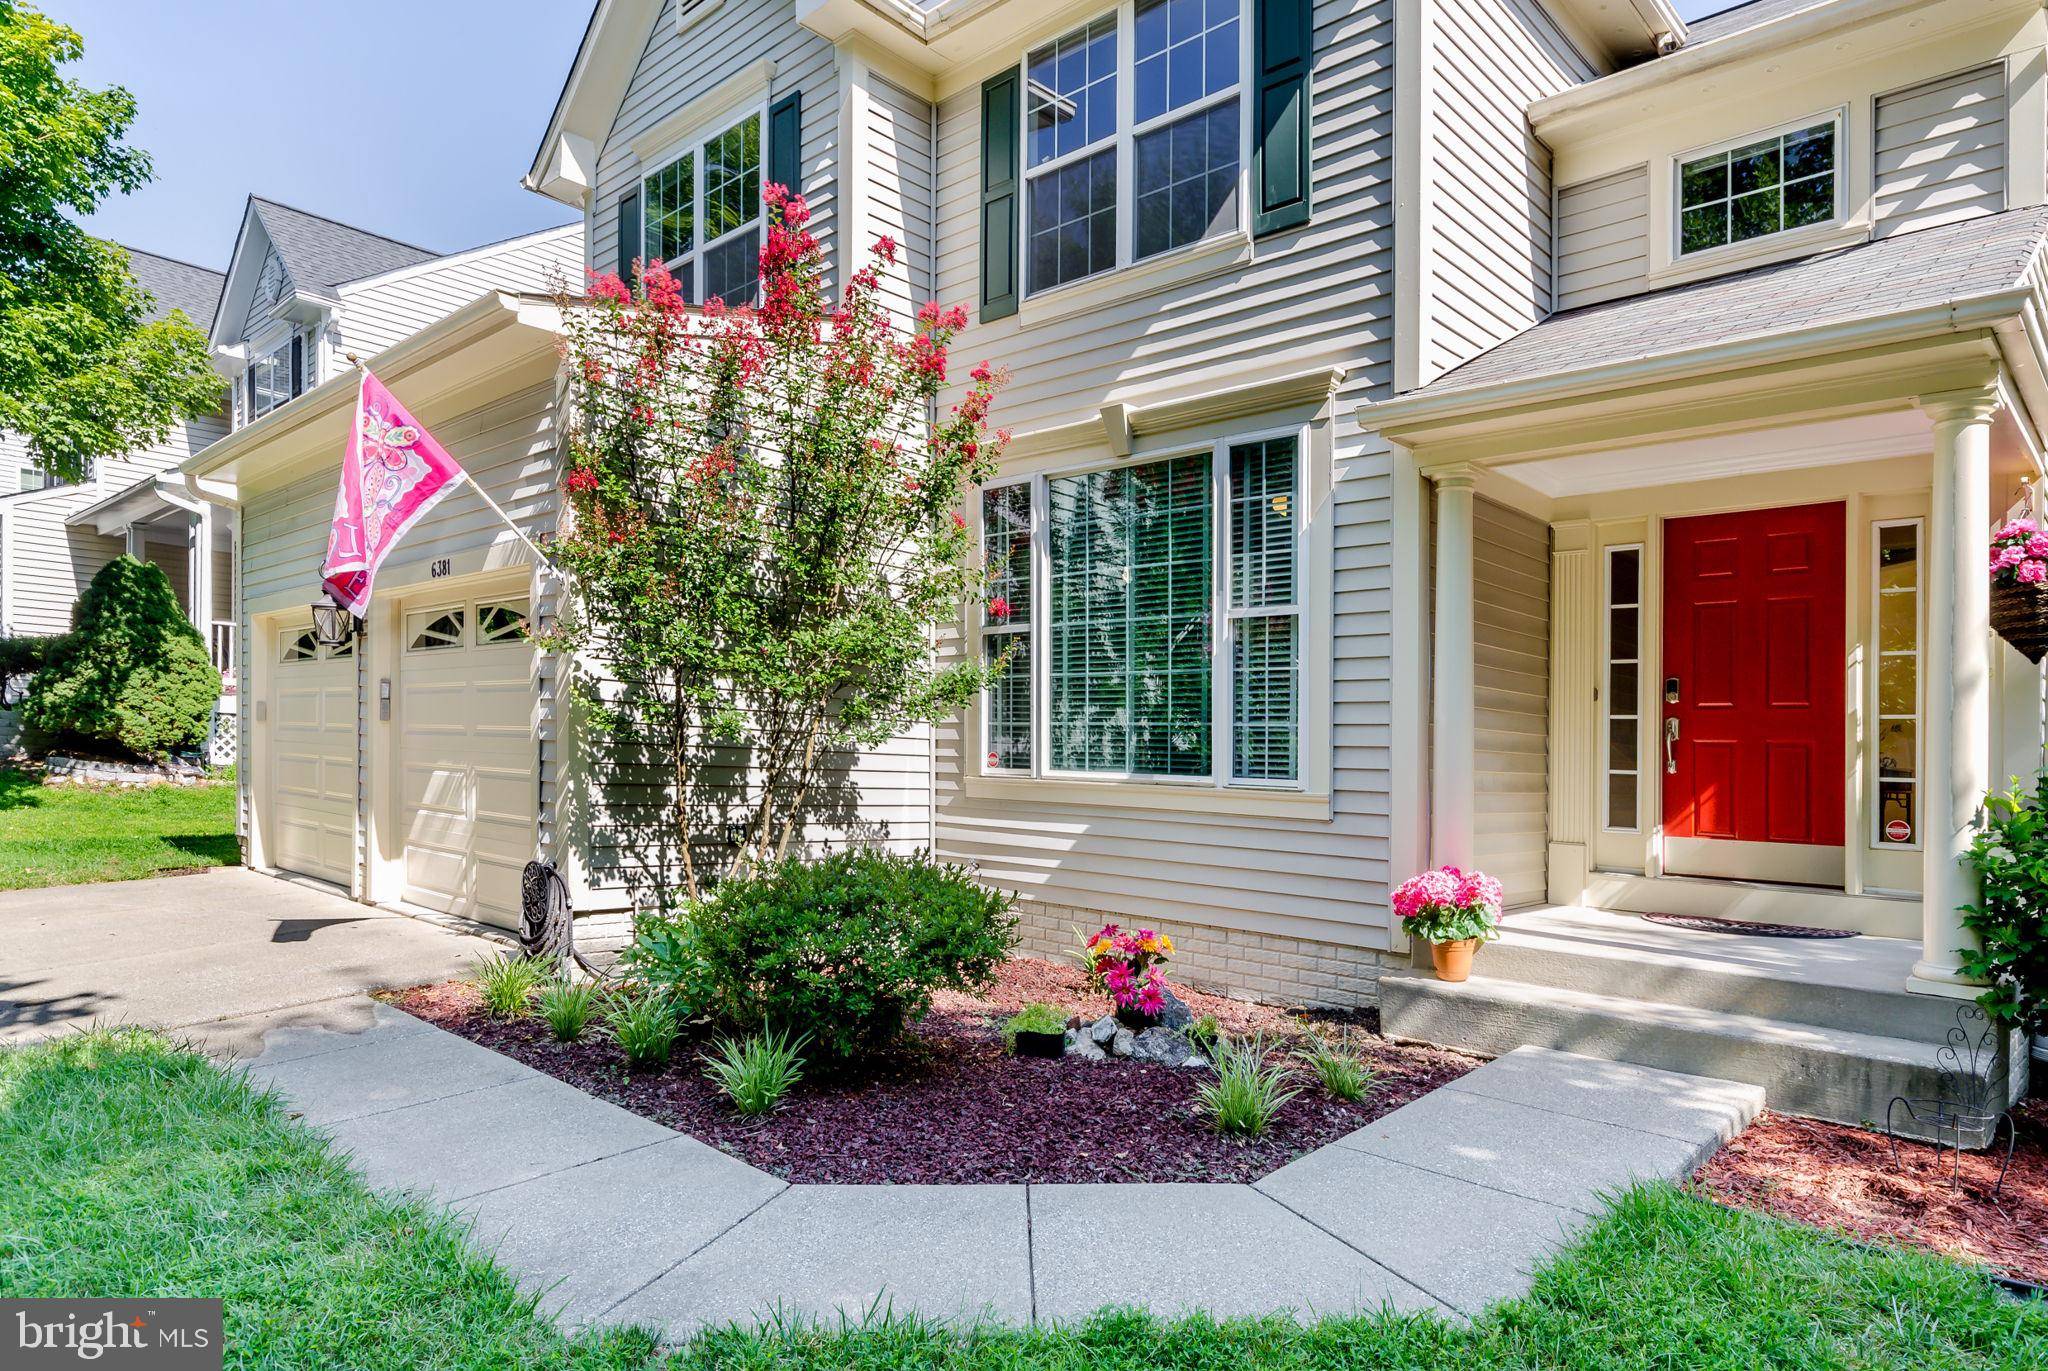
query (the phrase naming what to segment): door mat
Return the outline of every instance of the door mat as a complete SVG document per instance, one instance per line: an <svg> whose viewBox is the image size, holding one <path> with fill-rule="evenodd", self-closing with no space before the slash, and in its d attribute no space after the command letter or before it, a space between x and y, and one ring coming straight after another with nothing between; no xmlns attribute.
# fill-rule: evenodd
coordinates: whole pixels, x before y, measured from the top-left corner
<svg viewBox="0 0 2048 1371"><path fill-rule="evenodd" d="M1686 930L1765 937L1805 939L1839 939L1860 936L1854 931L1675 914L1650 913L1639 916L1647 921Z"/></svg>

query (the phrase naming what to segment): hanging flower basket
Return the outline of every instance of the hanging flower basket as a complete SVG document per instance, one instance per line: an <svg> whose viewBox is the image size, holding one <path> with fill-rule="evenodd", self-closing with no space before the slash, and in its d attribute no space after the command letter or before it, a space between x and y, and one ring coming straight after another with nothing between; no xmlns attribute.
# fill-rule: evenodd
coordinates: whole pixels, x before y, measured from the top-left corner
<svg viewBox="0 0 2048 1371"><path fill-rule="evenodd" d="M2048 538L2032 520L2018 519L2009 522L1993 536L1990 557L1990 620L1993 630L2036 665L2048 654L2048 568Z"/></svg>

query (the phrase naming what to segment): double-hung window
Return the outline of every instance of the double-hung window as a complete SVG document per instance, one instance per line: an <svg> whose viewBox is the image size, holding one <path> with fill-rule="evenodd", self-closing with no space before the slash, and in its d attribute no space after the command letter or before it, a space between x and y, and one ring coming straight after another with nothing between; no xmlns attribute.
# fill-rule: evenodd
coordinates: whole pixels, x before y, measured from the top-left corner
<svg viewBox="0 0 2048 1371"><path fill-rule="evenodd" d="M287 402L300 392L297 359L301 354L301 342L296 334L255 359L249 367L247 383L247 418L252 421Z"/></svg>
<svg viewBox="0 0 2048 1371"><path fill-rule="evenodd" d="M983 491L982 526L990 593L982 624L982 652L1000 669L983 702L984 770L993 774L1294 787L1300 784L1301 435L1293 432L1226 440L1210 447L1105 468L1041 476Z"/></svg>
<svg viewBox="0 0 2048 1371"><path fill-rule="evenodd" d="M762 188L762 114L757 109L689 147L643 179L643 259L663 263L677 279L686 300L697 302L715 297L733 305L751 304L756 297L763 223Z"/></svg>
<svg viewBox="0 0 2048 1371"><path fill-rule="evenodd" d="M1682 161L1678 176L1679 205L1678 246L1681 255L1727 246L1834 219L1837 213L1838 127L1832 118Z"/></svg>
<svg viewBox="0 0 2048 1371"><path fill-rule="evenodd" d="M1028 52L1025 63L1025 290L1036 293L1238 229L1241 220L1243 0L1137 0Z"/></svg>

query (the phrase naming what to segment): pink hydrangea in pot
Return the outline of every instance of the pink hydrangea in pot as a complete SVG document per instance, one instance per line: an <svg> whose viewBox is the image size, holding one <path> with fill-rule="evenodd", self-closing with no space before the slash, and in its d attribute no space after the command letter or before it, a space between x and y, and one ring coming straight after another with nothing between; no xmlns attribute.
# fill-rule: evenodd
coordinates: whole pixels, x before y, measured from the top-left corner
<svg viewBox="0 0 2048 1371"><path fill-rule="evenodd" d="M1411 877L1392 892L1391 905L1410 935L1430 942L1436 975L1444 981L1464 981L1469 975L1472 957L1480 943L1498 938L1502 896L1500 882L1481 872L1468 872L1446 865Z"/></svg>

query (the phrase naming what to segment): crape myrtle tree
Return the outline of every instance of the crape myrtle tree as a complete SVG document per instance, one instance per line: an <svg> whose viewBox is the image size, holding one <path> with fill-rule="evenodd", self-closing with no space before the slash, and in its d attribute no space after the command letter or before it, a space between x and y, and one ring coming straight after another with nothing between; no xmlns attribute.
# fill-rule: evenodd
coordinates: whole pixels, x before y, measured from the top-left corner
<svg viewBox="0 0 2048 1371"><path fill-rule="evenodd" d="M849 749L874 745L916 723L936 723L964 707L1005 663L939 658L933 632L984 593L960 509L968 489L993 474L1004 435L986 422L1001 376L980 365L960 402L940 411L949 342L965 322L964 311L926 304L910 327L896 322L882 297L881 276L900 251L886 236L834 297L803 197L768 185L769 229L760 254L759 307L687 306L679 283L659 263L638 267L638 291L614 275L591 273L587 297L566 301L564 351L570 388L568 511L556 549L572 593L547 646L600 659L613 686L578 677L577 701L600 734L649 751L667 767L674 841L691 901L714 882L786 856L816 798Z"/></svg>
<svg viewBox="0 0 2048 1371"><path fill-rule="evenodd" d="M62 75L61 68L83 55L80 34L13 0L0 0L0 428L23 436L40 468L63 481L81 481L94 459L120 454L162 439L177 419L195 419L219 410L225 384L210 364L204 335L179 311L151 321L152 299L133 279L125 250L87 233L73 217L89 214L111 195L133 192L152 176L148 157L122 141L136 113L133 98L122 88L91 89Z"/></svg>

